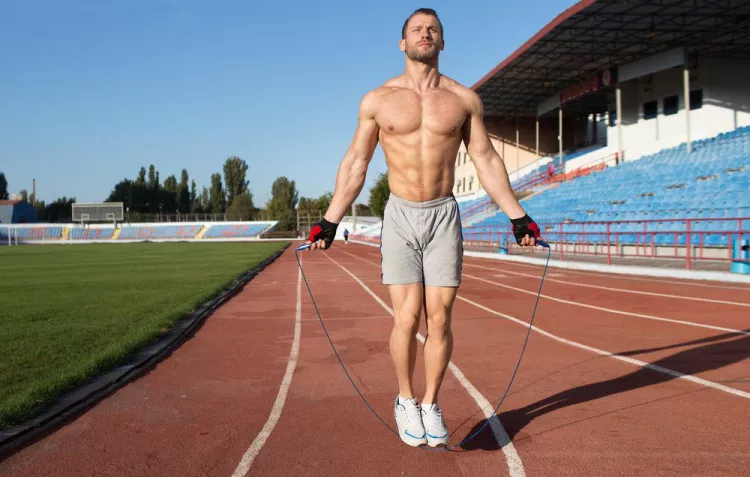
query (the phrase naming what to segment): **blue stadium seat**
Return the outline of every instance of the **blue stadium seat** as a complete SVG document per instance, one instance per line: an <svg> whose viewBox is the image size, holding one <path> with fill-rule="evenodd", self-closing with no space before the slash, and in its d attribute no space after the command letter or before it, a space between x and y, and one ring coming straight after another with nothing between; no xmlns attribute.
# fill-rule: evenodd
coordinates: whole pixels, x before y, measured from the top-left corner
<svg viewBox="0 0 750 477"><path fill-rule="evenodd" d="M137 240L160 239L192 239L202 230L202 225L155 225L146 226L138 226L126 225L122 227L117 240Z"/></svg>
<svg viewBox="0 0 750 477"><path fill-rule="evenodd" d="M222 224L212 225L203 236L204 239L231 238L252 238L257 236L268 229L273 224L269 222L253 222L255 223L228 225Z"/></svg>
<svg viewBox="0 0 750 477"><path fill-rule="evenodd" d="M568 221L583 222L636 220L664 220L647 224L648 232L663 232L654 236L654 243L674 245L676 231L678 244L685 245L686 219L716 219L691 222L691 231L703 232L704 245L726 246L728 242L727 233L739 229L738 220L722 220L726 218L750 218L750 184L750 127L744 127L715 137L693 142L693 153L688 154L684 144L596 173L561 184L523 201L524 209L540 224L553 224ZM620 243L635 243L635 233L644 232L644 222L611 225L611 233L620 233ZM509 221L502 211L475 223L472 227L494 227L507 228ZM567 232L581 232L580 225L564 224L562 231ZM607 229L592 224L585 227L586 232L602 232ZM572 233L567 236L568 241L583 239L582 235ZM694 233L690 241L697 245L700 241L700 233ZM750 219L742 223L744 230L750 229ZM594 235L588 235L587 240L594 241Z"/></svg>

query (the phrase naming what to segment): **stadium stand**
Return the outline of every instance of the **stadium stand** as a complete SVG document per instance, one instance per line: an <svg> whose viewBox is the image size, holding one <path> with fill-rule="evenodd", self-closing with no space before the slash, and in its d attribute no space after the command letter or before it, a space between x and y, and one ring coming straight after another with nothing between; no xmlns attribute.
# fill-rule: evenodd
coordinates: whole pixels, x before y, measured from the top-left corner
<svg viewBox="0 0 750 477"><path fill-rule="evenodd" d="M69 237L70 240L107 240L112 238L114 230L113 228L77 228L71 229Z"/></svg>
<svg viewBox="0 0 750 477"><path fill-rule="evenodd" d="M133 240L156 239L193 239L200 231L203 225L164 225L134 226L124 225L121 229L118 240Z"/></svg>
<svg viewBox="0 0 750 477"><path fill-rule="evenodd" d="M684 144L613 168L568 182L523 201L524 208L540 224L561 224L559 228L548 228L554 233L548 237L550 241L562 240L573 242L598 242L606 239L606 222L619 222L610 226L611 240L618 240L622 243L635 243L637 232L660 232L653 237L658 245L686 244L687 219L696 219L691 228L691 243L698 244L702 240L705 245L728 246L728 235L719 233L739 230L739 218L750 217L750 141L750 127L746 127L693 143L693 153L688 156ZM474 231L483 227L506 228L509 220L503 212L498 213L473 225Z"/></svg>
<svg viewBox="0 0 750 477"><path fill-rule="evenodd" d="M12 239L18 238L18 240L47 240L62 239L62 227L56 226L36 226L34 227L18 227L14 228L4 227L0 227L0 240L4 240L7 241L10 235Z"/></svg>
<svg viewBox="0 0 750 477"><path fill-rule="evenodd" d="M228 224L213 225L207 230L203 236L204 239L231 238L253 238L268 230L275 223L269 222L257 222L259 223L245 224L240 224L226 225Z"/></svg>

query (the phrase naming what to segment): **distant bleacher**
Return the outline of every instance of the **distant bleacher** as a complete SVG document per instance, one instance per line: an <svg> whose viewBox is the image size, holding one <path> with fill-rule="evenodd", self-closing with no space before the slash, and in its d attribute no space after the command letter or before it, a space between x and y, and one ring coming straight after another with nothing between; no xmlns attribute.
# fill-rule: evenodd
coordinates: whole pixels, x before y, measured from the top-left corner
<svg viewBox="0 0 750 477"><path fill-rule="evenodd" d="M260 223L244 224L224 224L212 225L203 236L204 239L235 238L251 238L256 237L270 228L274 224L271 222L258 222Z"/></svg>
<svg viewBox="0 0 750 477"><path fill-rule="evenodd" d="M195 238L202 228L202 225L158 225L140 226L124 225L121 230L117 240L137 240L160 239L191 239Z"/></svg>
<svg viewBox="0 0 750 477"><path fill-rule="evenodd" d="M69 235L69 240L106 240L111 239L114 231L114 228L103 228L92 227L88 228L72 228Z"/></svg>
<svg viewBox="0 0 750 477"><path fill-rule="evenodd" d="M260 222L213 222L121 224L119 228L92 224L86 227L74 224L56 225L35 224L23 225L8 225L0 224L0 246L18 243L38 243L70 240L79 242L92 241L147 241L151 240L162 241L237 239L259 239L263 233L269 232L277 225L278 221L264 221Z"/></svg>
<svg viewBox="0 0 750 477"><path fill-rule="evenodd" d="M0 227L0 240L8 241L9 235L14 241L17 237L19 240L52 240L61 238L63 228L59 226L31 226L27 227Z"/></svg>

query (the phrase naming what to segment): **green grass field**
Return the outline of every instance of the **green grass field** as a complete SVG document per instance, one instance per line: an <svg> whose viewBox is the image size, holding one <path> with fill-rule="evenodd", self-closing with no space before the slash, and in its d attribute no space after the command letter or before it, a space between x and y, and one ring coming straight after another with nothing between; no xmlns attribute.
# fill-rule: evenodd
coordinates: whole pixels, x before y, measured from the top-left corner
<svg viewBox="0 0 750 477"><path fill-rule="evenodd" d="M281 242L216 244L164 243L69 245L0 247L0 429L16 424L31 416L64 392L109 368L162 333L188 312L211 298L249 269L284 246Z"/></svg>

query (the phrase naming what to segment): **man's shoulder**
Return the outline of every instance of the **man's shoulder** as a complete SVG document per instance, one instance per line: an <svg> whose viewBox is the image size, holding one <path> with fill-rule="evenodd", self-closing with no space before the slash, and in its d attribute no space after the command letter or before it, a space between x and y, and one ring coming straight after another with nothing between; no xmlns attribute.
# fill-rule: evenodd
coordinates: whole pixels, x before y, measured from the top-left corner
<svg viewBox="0 0 750 477"><path fill-rule="evenodd" d="M399 78L395 78L390 80L378 87L367 92L363 97L361 101L361 109L371 112L376 110L382 99L392 93L404 89L395 82Z"/></svg>
<svg viewBox="0 0 750 477"><path fill-rule="evenodd" d="M457 81L447 76L443 75L441 81L446 89L457 95L469 109L474 109L479 105L481 108L481 100L478 94L470 88L463 85Z"/></svg>

